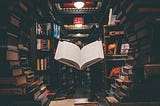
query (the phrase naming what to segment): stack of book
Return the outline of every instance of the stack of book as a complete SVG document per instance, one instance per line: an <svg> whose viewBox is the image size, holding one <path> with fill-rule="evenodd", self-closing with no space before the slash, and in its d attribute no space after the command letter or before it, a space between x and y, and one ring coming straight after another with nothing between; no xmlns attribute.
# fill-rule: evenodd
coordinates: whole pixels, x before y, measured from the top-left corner
<svg viewBox="0 0 160 106"><path fill-rule="evenodd" d="M0 70L1 68L0 75L0 93L1 105L5 106L8 105L17 106L22 105L29 106L34 105L34 106L43 104L38 99L38 97L47 89L42 86L44 82L39 80L40 79L36 79L29 63L30 60L31 62L30 55L30 26L31 22L32 22L30 17L25 14L29 14L29 6L26 1L5 1L5 2L2 9L6 12L2 12L2 20L0 20L4 24L0 25L0 34L3 36L0 36Z"/></svg>

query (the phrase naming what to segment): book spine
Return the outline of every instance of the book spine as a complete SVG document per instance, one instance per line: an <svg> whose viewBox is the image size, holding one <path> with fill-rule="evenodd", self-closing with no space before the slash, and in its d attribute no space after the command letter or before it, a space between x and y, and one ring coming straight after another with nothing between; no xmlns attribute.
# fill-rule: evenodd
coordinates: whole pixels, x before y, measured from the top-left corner
<svg viewBox="0 0 160 106"><path fill-rule="evenodd" d="M26 93L25 89L21 88L0 88L0 95L22 95Z"/></svg>
<svg viewBox="0 0 160 106"><path fill-rule="evenodd" d="M24 76L17 77L17 82L16 80L15 85L19 86L20 85L26 84L26 76L22 75Z"/></svg>
<svg viewBox="0 0 160 106"><path fill-rule="evenodd" d="M40 71L40 59L37 59L37 70Z"/></svg>
<svg viewBox="0 0 160 106"><path fill-rule="evenodd" d="M112 36L117 35L121 35L125 34L124 31L110 31L109 34L110 35Z"/></svg>
<svg viewBox="0 0 160 106"><path fill-rule="evenodd" d="M40 59L40 62L41 70L45 70L44 69L43 59Z"/></svg>
<svg viewBox="0 0 160 106"><path fill-rule="evenodd" d="M38 50L42 49L40 47L40 39L37 39L37 50Z"/></svg>
<svg viewBox="0 0 160 106"><path fill-rule="evenodd" d="M47 70L47 58L45 58L44 61L45 67L44 65L44 70Z"/></svg>
<svg viewBox="0 0 160 106"><path fill-rule="evenodd" d="M40 39L40 49L43 49L43 39Z"/></svg>
<svg viewBox="0 0 160 106"><path fill-rule="evenodd" d="M9 45L7 45L7 49L10 50L17 50L18 49L17 46Z"/></svg>
<svg viewBox="0 0 160 106"><path fill-rule="evenodd" d="M9 65L12 66L19 66L20 65L20 61L9 61Z"/></svg>
<svg viewBox="0 0 160 106"><path fill-rule="evenodd" d="M8 77L2 78L1 76L0 80L0 84L10 84L18 86L26 83L26 76L19 76L15 77Z"/></svg>
<svg viewBox="0 0 160 106"><path fill-rule="evenodd" d="M13 69L12 72L12 76L17 76L22 75L22 69L20 68L18 69Z"/></svg>
<svg viewBox="0 0 160 106"><path fill-rule="evenodd" d="M26 13L28 10L28 8L24 3L20 2L19 3L20 8L22 8Z"/></svg>
<svg viewBox="0 0 160 106"><path fill-rule="evenodd" d="M10 18L10 23L16 26L16 27L20 27L20 23L19 20L12 16Z"/></svg>
<svg viewBox="0 0 160 106"><path fill-rule="evenodd" d="M19 57L18 54L19 56L18 52L14 51L7 51L6 59L9 60L19 60Z"/></svg>
<svg viewBox="0 0 160 106"><path fill-rule="evenodd" d="M144 13L153 12L160 12L160 8L151 8L147 7L149 8L139 8L136 10L140 13Z"/></svg>
<svg viewBox="0 0 160 106"><path fill-rule="evenodd" d="M50 46L51 44L49 39L48 42L48 47L47 45L48 48L48 52L50 50Z"/></svg>

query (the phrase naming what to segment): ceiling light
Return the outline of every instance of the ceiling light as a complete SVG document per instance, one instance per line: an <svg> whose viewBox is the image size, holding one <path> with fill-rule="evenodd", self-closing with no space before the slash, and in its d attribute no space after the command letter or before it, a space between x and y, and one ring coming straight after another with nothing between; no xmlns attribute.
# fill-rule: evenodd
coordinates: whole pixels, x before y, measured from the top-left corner
<svg viewBox="0 0 160 106"><path fill-rule="evenodd" d="M80 8L84 7L85 3L81 0L77 0L74 2L74 6L79 9L82 9Z"/></svg>
<svg viewBox="0 0 160 106"><path fill-rule="evenodd" d="M68 34L68 36L73 37L88 37L90 35L88 34L84 34L79 33L75 34Z"/></svg>
<svg viewBox="0 0 160 106"><path fill-rule="evenodd" d="M82 27L82 24L75 24L75 27L80 28Z"/></svg>

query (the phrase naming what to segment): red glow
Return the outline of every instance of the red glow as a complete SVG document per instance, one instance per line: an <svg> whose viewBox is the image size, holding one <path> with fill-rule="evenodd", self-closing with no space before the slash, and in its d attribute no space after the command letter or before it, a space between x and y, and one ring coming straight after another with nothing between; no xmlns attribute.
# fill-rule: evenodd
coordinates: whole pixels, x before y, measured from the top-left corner
<svg viewBox="0 0 160 106"><path fill-rule="evenodd" d="M74 24L83 24L84 22L83 17L75 17L74 20Z"/></svg>
<svg viewBox="0 0 160 106"><path fill-rule="evenodd" d="M85 2L85 7L88 7L93 5L95 3L93 2Z"/></svg>
<svg viewBox="0 0 160 106"><path fill-rule="evenodd" d="M64 7L69 8L73 8L74 6L74 4L72 3L64 3Z"/></svg>

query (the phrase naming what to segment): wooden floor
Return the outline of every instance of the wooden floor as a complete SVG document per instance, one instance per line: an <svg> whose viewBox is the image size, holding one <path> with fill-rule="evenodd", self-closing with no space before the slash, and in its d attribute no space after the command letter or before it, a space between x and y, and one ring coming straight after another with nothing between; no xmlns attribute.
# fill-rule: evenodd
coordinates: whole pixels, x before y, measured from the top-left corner
<svg viewBox="0 0 160 106"><path fill-rule="evenodd" d="M75 92L72 96L73 97L63 100L51 101L49 105L50 106L110 106L106 104L107 103L95 101L93 102L89 102L88 99L90 96L90 89L88 88L83 88L79 87L81 88L77 88Z"/></svg>
<svg viewBox="0 0 160 106"><path fill-rule="evenodd" d="M98 106L98 103L96 102L88 102L88 99L86 98L80 98L78 99L69 99L54 101L50 101L52 102L48 105L51 106Z"/></svg>
<svg viewBox="0 0 160 106"><path fill-rule="evenodd" d="M90 94L90 89L88 88L77 88L75 92L72 97L73 98L89 98Z"/></svg>

